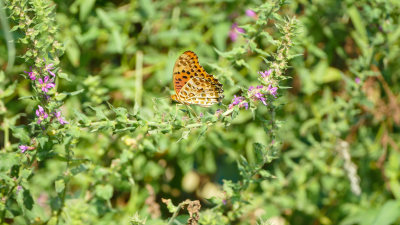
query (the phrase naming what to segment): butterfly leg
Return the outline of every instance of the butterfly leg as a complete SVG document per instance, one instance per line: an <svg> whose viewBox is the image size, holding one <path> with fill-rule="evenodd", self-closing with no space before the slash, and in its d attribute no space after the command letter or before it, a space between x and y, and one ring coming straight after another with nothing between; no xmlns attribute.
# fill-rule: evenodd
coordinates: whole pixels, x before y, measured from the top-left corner
<svg viewBox="0 0 400 225"><path fill-rule="evenodd" d="M175 121L177 116L177 104L175 104L175 113L173 119L173 121Z"/></svg>
<svg viewBox="0 0 400 225"><path fill-rule="evenodd" d="M178 103L176 104L175 105L175 114L173 120L175 121L178 115L178 105L181 106L179 105L183 105Z"/></svg>
<svg viewBox="0 0 400 225"><path fill-rule="evenodd" d="M188 105L186 105L186 106L188 110L188 113L190 108L191 113L194 114L194 115L199 122L200 120L200 119L197 115L195 111L192 109L194 108L192 108Z"/></svg>

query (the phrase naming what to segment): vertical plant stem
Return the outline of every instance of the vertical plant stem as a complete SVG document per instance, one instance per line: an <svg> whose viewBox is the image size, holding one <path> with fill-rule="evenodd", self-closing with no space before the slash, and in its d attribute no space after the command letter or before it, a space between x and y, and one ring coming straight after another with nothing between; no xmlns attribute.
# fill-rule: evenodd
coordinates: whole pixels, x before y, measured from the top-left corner
<svg viewBox="0 0 400 225"><path fill-rule="evenodd" d="M67 153L66 160L67 158L66 164L67 162L65 173L64 171L64 175L66 176L65 180L64 178L65 186L61 195L61 205L56 215L57 215L56 224L59 224L60 220L60 215L65 205L65 200L68 184L69 179L68 174L69 176L69 170L71 154L71 149L70 151L71 146L70 144L71 140L70 138L66 146L66 155Z"/></svg>
<svg viewBox="0 0 400 225"><path fill-rule="evenodd" d="M177 207L177 209L172 216L168 222L168 224L166 225L172 225L174 220L178 215L180 210L182 207L184 203L185 202L181 202Z"/></svg>
<svg viewBox="0 0 400 225"><path fill-rule="evenodd" d="M5 9L3 2L3 0L0 0L0 16L1 26L4 32L4 34L8 51L8 62L6 70L8 71L13 67L15 59L15 56L16 52L13 38L10 31L7 17Z"/></svg>
<svg viewBox="0 0 400 225"><path fill-rule="evenodd" d="M135 76L136 74L135 87L135 99L134 114L137 114L140 107L141 107L142 103L142 99L143 81L143 53L140 51L139 50L136 54L136 71Z"/></svg>
<svg viewBox="0 0 400 225"><path fill-rule="evenodd" d="M9 136L9 126L8 119L6 118L4 118L3 126L4 134L4 148L7 149L8 149L9 145L10 147Z"/></svg>

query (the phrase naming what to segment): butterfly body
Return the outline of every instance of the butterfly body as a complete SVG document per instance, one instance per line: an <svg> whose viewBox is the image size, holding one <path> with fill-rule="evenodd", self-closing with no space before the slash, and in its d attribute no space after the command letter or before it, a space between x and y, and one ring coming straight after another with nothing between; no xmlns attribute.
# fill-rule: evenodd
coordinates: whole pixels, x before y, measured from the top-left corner
<svg viewBox="0 0 400 225"><path fill-rule="evenodd" d="M212 75L208 74L199 63L197 55L191 51L186 51L178 58L174 66L173 75L174 87L176 94L171 96L172 99L183 104L189 105L194 104L198 105L202 107L209 107L216 103L220 103L224 97L223 94L222 84Z"/></svg>

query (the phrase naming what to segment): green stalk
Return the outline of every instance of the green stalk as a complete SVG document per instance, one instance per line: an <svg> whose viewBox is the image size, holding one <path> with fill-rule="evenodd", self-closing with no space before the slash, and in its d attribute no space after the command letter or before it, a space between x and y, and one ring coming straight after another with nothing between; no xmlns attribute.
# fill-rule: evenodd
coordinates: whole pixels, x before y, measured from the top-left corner
<svg viewBox="0 0 400 225"><path fill-rule="evenodd" d="M0 0L0 16L1 26L3 29L7 47L8 51L8 62L7 66L6 71L8 71L12 68L14 64L16 51L15 48L14 41L9 28L9 25L5 9L4 5L2 0Z"/></svg>
<svg viewBox="0 0 400 225"><path fill-rule="evenodd" d="M136 74L135 85L135 99L134 114L136 115L138 112L142 104L142 100L143 84L143 53L140 51L139 50L136 54L136 71L135 76Z"/></svg>

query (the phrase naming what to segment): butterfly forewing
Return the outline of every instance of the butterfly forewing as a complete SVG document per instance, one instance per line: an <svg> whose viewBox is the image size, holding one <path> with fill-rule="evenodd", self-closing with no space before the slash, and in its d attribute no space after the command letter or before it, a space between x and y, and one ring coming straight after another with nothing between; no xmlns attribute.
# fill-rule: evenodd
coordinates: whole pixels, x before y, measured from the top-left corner
<svg viewBox="0 0 400 225"><path fill-rule="evenodd" d="M179 57L175 64L173 72L174 87L176 95L172 96L173 99L180 102L184 104L197 104L204 107L208 107L212 105L221 101L223 97L222 92L223 94L222 84L215 78L211 75L207 73L199 63L197 55L191 51L186 51Z"/></svg>

